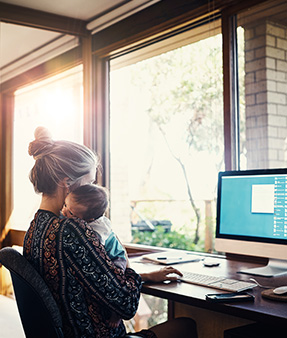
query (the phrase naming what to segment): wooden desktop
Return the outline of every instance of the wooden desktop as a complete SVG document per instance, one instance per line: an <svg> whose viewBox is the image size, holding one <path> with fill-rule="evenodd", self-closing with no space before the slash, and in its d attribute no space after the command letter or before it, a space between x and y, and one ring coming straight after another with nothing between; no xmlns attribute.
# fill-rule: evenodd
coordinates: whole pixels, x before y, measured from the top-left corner
<svg viewBox="0 0 287 338"><path fill-rule="evenodd" d="M142 291L143 293L166 299L168 300L168 312L169 318L181 316L188 316L193 318L197 321L199 338L207 337L216 338L222 338L224 330L234 327L256 322L275 327L287 327L287 303L272 300L262 297L261 293L264 289L256 286L251 292L255 297L255 302L225 303L214 303L206 301L205 296L208 293L220 293L224 291L181 282L172 282L170 283L144 283ZM236 273L239 269L259 266L258 264L223 258L218 258L221 264L217 267L204 267L203 261L173 265L180 270L189 271L213 275L225 276L231 278L249 281L249 278L254 277L259 283L273 287L287 285L287 273L280 276L270 278L266 278ZM160 267L159 265L148 263L143 263L140 257L132 258L132 267L140 273L154 270Z"/></svg>

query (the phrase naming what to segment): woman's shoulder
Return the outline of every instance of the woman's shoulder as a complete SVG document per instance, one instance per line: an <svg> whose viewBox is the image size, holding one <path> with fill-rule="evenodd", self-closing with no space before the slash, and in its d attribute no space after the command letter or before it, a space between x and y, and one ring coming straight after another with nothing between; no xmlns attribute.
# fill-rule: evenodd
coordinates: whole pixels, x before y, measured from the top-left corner
<svg viewBox="0 0 287 338"><path fill-rule="evenodd" d="M61 215L56 215L56 214L52 212L47 210L39 209L36 213L34 219L34 220L39 222L47 221L51 221L60 223L63 226L69 226L73 227L77 226L81 223L86 223L86 222L80 219L76 218L68 218Z"/></svg>
<svg viewBox="0 0 287 338"><path fill-rule="evenodd" d="M90 228L87 222L81 219L77 218L69 218L61 216L62 215L59 216L50 211L44 210L39 209L35 215L34 220L35 223L39 226L45 226L45 227L49 224L48 228L53 228L57 228L59 232L66 233L75 232L84 236L89 233Z"/></svg>
<svg viewBox="0 0 287 338"><path fill-rule="evenodd" d="M87 247L89 252L98 253L102 251L99 240L99 236L95 233L86 221L78 218L74 218L60 217L49 211L43 210L38 210L33 221L32 222L29 231L31 237L45 238L45 243L51 246L55 246L61 250L65 250L66 254L71 251L73 255L75 251L83 251Z"/></svg>
<svg viewBox="0 0 287 338"><path fill-rule="evenodd" d="M70 218L64 217L59 217L59 222L60 222L62 227L64 227L74 229L78 229L81 231L86 231L88 224L85 220L75 217Z"/></svg>
<svg viewBox="0 0 287 338"><path fill-rule="evenodd" d="M73 217L75 218L68 218L64 217L59 219L60 229L61 234L62 232L62 237L65 242L65 240L72 241L77 241L79 245L81 241L85 245L91 245L98 248L100 239L99 236L92 228L87 222L79 218Z"/></svg>

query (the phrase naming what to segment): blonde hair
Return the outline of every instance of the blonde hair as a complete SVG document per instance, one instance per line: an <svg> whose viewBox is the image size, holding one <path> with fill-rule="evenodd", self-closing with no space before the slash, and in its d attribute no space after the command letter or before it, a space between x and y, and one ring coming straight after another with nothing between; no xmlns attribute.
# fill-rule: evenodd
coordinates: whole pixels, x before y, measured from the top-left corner
<svg viewBox="0 0 287 338"><path fill-rule="evenodd" d="M53 141L49 132L45 127L38 127L34 132L35 140L30 143L28 152L35 160L35 164L30 172L30 180L34 186L36 192L50 195L54 194L59 184L63 179L68 178L68 182L71 190L79 185L82 178L98 166L98 157L90 149L85 146L69 141Z"/></svg>

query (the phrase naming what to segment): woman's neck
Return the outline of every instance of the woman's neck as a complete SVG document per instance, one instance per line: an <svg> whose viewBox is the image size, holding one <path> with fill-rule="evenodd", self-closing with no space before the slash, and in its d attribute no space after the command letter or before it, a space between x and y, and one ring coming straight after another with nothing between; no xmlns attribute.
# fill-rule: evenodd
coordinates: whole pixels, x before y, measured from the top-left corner
<svg viewBox="0 0 287 338"><path fill-rule="evenodd" d="M68 189L64 183L62 184L58 184L57 188L54 194L52 195L43 194L40 206L40 209L49 211L59 216L60 215L60 211L62 208L66 197L68 193Z"/></svg>
<svg viewBox="0 0 287 338"><path fill-rule="evenodd" d="M59 215L62 207L62 203L58 203L60 202L55 198L48 196L43 196L41 201L40 208L40 209L52 212L57 215Z"/></svg>
<svg viewBox="0 0 287 338"><path fill-rule="evenodd" d="M60 210L62 209L64 202L66 193L61 189L57 189L59 190L52 196L43 194L40 206L40 209L45 210L52 212L57 215L60 215Z"/></svg>

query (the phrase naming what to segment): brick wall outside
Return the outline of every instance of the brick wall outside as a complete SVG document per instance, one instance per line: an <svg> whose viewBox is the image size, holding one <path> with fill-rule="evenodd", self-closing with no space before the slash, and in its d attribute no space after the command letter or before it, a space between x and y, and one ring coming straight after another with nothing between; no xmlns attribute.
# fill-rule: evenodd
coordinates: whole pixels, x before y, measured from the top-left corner
<svg viewBox="0 0 287 338"><path fill-rule="evenodd" d="M247 160L247 168L269 168L282 167L287 165L287 70L287 27L268 20L245 27L245 92L246 114L246 138Z"/></svg>

